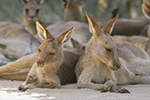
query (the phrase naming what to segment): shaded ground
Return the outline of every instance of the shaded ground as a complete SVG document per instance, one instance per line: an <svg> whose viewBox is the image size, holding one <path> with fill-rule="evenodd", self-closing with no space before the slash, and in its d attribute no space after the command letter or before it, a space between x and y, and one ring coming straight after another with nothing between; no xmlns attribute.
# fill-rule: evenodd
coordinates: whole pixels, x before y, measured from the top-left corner
<svg viewBox="0 0 150 100"><path fill-rule="evenodd" d="M63 86L62 85L62 89L43 89L39 88L27 90L26 92L21 92L17 90L18 86L23 82L21 81L16 81L4 80L0 80L0 100L150 100L150 84L134 85L129 85L123 86L131 92L130 94L126 94L112 93L108 92L106 93L102 93L98 91L89 89L76 89L76 84L71 84Z"/></svg>

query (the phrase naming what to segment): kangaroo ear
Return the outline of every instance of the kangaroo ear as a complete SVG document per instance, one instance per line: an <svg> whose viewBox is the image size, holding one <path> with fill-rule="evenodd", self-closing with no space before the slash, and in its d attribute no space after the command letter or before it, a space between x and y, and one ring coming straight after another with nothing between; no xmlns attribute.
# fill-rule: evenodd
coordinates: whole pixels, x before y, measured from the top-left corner
<svg viewBox="0 0 150 100"><path fill-rule="evenodd" d="M71 38L71 42L72 42L74 48L82 47L81 48L84 46L78 42L78 41L73 38Z"/></svg>
<svg viewBox="0 0 150 100"><path fill-rule="evenodd" d="M143 0L142 8L144 15L148 18L150 18L150 2L147 0Z"/></svg>
<svg viewBox="0 0 150 100"><path fill-rule="evenodd" d="M64 7L64 8L68 8L70 5L70 0L62 0Z"/></svg>
<svg viewBox="0 0 150 100"><path fill-rule="evenodd" d="M103 34L103 31L102 31L100 26L91 18L87 12L86 13L87 18L88 20L89 26L89 30L92 34L93 33L94 38L96 38Z"/></svg>
<svg viewBox="0 0 150 100"><path fill-rule="evenodd" d="M112 31L116 21L118 19L119 13L115 16L115 18L111 20L110 21L110 22L105 25L102 29L105 33L111 34Z"/></svg>
<svg viewBox="0 0 150 100"><path fill-rule="evenodd" d="M83 45L73 38L71 38L71 43L72 41L73 48L75 48L79 51L84 50L84 45Z"/></svg>
<svg viewBox="0 0 150 100"><path fill-rule="evenodd" d="M72 32L74 28L73 26L72 28L67 31L63 33L55 39L61 44L65 43L66 42L71 38Z"/></svg>
<svg viewBox="0 0 150 100"><path fill-rule="evenodd" d="M84 6L86 2L86 0L78 0L74 3L76 3L81 6Z"/></svg>
<svg viewBox="0 0 150 100"><path fill-rule="evenodd" d="M27 4L30 0L22 0L23 5L24 4Z"/></svg>
<svg viewBox="0 0 150 100"><path fill-rule="evenodd" d="M44 40L49 39L53 39L54 38L52 34L50 34L50 32L42 26L39 22L38 20L36 23L36 25L37 31L40 38Z"/></svg>
<svg viewBox="0 0 150 100"><path fill-rule="evenodd" d="M41 4L45 1L43 0L37 0L38 5L39 4Z"/></svg>

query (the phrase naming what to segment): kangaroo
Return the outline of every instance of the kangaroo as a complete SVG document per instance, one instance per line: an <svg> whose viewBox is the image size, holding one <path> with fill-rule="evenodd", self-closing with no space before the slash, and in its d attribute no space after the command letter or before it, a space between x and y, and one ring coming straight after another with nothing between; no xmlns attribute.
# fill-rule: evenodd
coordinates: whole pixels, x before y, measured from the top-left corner
<svg viewBox="0 0 150 100"><path fill-rule="evenodd" d="M22 24L32 35L36 35L37 33L36 26L36 22L38 19L39 21L41 17L40 12L40 4L44 1L42 0L22 0L23 4L24 2L23 15L23 19Z"/></svg>
<svg viewBox="0 0 150 100"><path fill-rule="evenodd" d="M41 42L42 42L41 38L38 37L36 27L36 21L40 21L41 19L41 15L40 11L41 13L40 6L43 2L45 0L22 0L23 4L24 4L23 13L23 20L21 24L21 25L25 27L26 29L27 30ZM46 27L50 25L51 25L51 23L39 22L42 23L43 26Z"/></svg>
<svg viewBox="0 0 150 100"><path fill-rule="evenodd" d="M44 40L38 49L38 53L31 54L23 57L9 64L0 67L0 78L6 79L19 80L25 80L25 82L19 86L19 90L24 91L29 88L33 86L35 87L48 88L56 88L60 87L60 85L68 84L69 83L76 82L75 74L74 69L76 63L78 59L79 55L73 48L62 48L62 44L68 41L71 36L73 28L72 28L67 31L63 33L59 36L55 38L53 35L38 22L36 22L37 28L38 33L40 37Z"/></svg>
<svg viewBox="0 0 150 100"><path fill-rule="evenodd" d="M9 62L11 62L19 58L28 54L34 53L38 51L37 49L40 44L40 42L29 33L25 28L18 24L12 22L4 21L2 22L0 22L0 51L1 55L2 55L7 59L4 59L4 60L0 58L0 61L6 61L6 63Z"/></svg>
<svg viewBox="0 0 150 100"><path fill-rule="evenodd" d="M113 92L124 93L130 93L128 90L117 85L131 84L135 84L142 83L147 84L145 83L150 83L150 62L149 57L145 51L141 48L133 44L127 43L115 43L113 39L110 35L113 29L115 23L118 17L118 13L114 19L113 19L102 28L98 26L98 24L89 16L87 12L86 11L86 15L88 19L90 32L94 34L93 35L87 44L84 52L79 59L75 68L75 71L77 79L77 87L80 88L88 88L97 90L101 90L103 92L109 91Z"/></svg>
<svg viewBox="0 0 150 100"><path fill-rule="evenodd" d="M84 16L82 12L82 7L85 5L86 1L87 0L77 0L73 3L70 2L70 0L62 0L62 1L64 5L64 13L65 11L64 16L64 20L67 21L77 21L84 22L85 21Z"/></svg>

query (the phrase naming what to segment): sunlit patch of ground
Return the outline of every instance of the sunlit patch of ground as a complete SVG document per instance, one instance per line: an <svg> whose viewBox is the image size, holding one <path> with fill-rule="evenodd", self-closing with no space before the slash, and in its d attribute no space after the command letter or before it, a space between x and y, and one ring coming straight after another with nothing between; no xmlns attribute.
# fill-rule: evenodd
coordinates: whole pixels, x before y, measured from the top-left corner
<svg viewBox="0 0 150 100"><path fill-rule="evenodd" d="M18 89L18 86L24 81L19 81L1 80L0 78L0 100L150 100L150 84L135 85L131 85L121 86L127 89L132 93L128 94L124 94L105 92L107 93L102 93L99 91L88 89L78 89L76 88L76 84L71 84L62 86L61 89L41 89L43 88L30 89L24 92L20 92Z"/></svg>

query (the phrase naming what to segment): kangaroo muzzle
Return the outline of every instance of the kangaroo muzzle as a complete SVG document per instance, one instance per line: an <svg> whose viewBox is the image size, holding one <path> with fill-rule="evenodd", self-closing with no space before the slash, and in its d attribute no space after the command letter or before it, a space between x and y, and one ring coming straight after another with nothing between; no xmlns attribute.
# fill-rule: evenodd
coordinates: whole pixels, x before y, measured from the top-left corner
<svg viewBox="0 0 150 100"><path fill-rule="evenodd" d="M39 60L37 62L37 66L41 67L45 65L44 64L43 61Z"/></svg>

